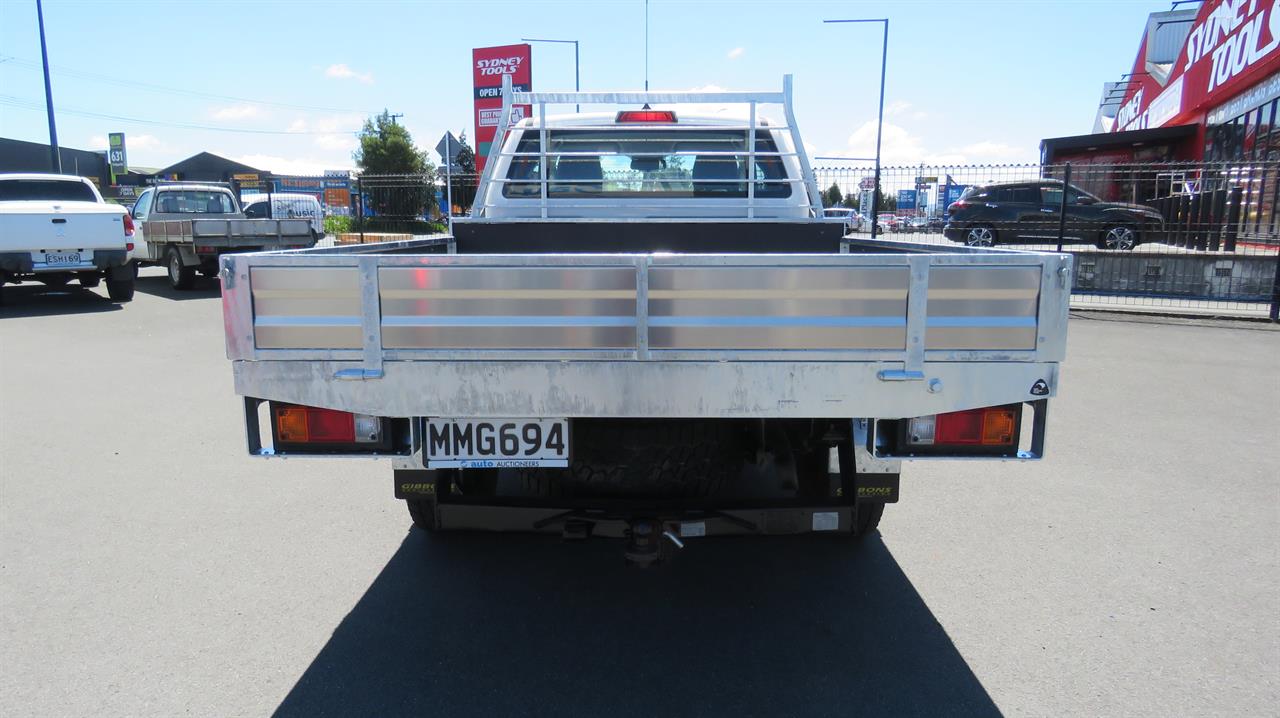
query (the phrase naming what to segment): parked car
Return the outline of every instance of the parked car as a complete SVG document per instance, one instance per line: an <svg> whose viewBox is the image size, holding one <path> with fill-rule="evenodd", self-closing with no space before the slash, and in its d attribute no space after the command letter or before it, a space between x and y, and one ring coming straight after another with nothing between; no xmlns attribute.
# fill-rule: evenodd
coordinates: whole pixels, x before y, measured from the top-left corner
<svg viewBox="0 0 1280 718"><path fill-rule="evenodd" d="M0 179L0 285L35 280L52 287L63 286L75 278L83 288L96 287L105 278L109 297L116 302L130 302L134 293L134 271L128 264L128 253L134 249L135 225L123 206L105 203L94 184L80 176L49 174L1 174Z"/></svg>
<svg viewBox="0 0 1280 718"><path fill-rule="evenodd" d="M928 227L928 218L921 216L907 218L905 225L905 230L914 233L923 233L927 231Z"/></svg>
<svg viewBox="0 0 1280 718"><path fill-rule="evenodd" d="M323 207L315 196L304 193L262 193L242 196L242 212L249 218L284 219L307 219L310 223L313 239L317 241L325 237Z"/></svg>
<svg viewBox="0 0 1280 718"><path fill-rule="evenodd" d="M949 220L943 232L948 239L971 246L992 246L998 243L1017 243L1057 241L1060 225L1063 230L1063 241L1089 243L1105 249L1131 250L1140 243L1158 238L1163 233L1163 217L1156 209L1141 205L1105 201L1075 186L1066 185L1066 216L1063 222L1061 214L1064 186L1061 181L1037 180L969 187L948 209Z"/></svg>
<svg viewBox="0 0 1280 718"><path fill-rule="evenodd" d="M863 218L857 211L851 208L837 207L823 209L824 217L833 218L843 218L845 225L845 234L861 231L863 223Z"/></svg>
<svg viewBox="0 0 1280 718"><path fill-rule="evenodd" d="M877 222L881 230L890 232L899 231L901 227L901 222L899 217L891 213L881 213L877 215Z"/></svg>

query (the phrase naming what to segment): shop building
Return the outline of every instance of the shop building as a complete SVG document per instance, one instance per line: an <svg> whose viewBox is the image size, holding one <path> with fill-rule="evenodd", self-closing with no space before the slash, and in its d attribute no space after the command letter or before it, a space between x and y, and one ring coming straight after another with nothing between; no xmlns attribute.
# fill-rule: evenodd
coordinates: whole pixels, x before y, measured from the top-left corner
<svg viewBox="0 0 1280 718"><path fill-rule="evenodd" d="M1043 163L1104 164L1187 161L1238 162L1280 159L1280 0L1206 0L1202 3L1179 4L1174 10L1152 13L1142 33L1134 65L1115 80L1104 85L1091 134L1047 139L1040 144Z"/></svg>

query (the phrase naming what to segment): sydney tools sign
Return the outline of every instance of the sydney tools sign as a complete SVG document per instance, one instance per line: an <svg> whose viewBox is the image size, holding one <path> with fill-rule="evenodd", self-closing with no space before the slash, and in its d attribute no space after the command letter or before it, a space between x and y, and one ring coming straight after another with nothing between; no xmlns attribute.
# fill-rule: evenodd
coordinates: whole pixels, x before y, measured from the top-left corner
<svg viewBox="0 0 1280 718"><path fill-rule="evenodd" d="M1189 27L1184 44L1163 82L1145 60L1148 47L1144 43L1116 115L1113 131L1137 130L1198 121L1203 114L1214 114L1212 110L1280 69L1280 0L1208 0L1201 5Z"/></svg>
<svg viewBox="0 0 1280 718"><path fill-rule="evenodd" d="M510 76L514 91L527 92L531 90L531 46L527 44L513 45L473 49L473 73L476 155L477 170L482 171L499 124L502 105L501 89L504 76ZM508 121L513 122L530 115L531 105L517 105L512 107L512 116Z"/></svg>

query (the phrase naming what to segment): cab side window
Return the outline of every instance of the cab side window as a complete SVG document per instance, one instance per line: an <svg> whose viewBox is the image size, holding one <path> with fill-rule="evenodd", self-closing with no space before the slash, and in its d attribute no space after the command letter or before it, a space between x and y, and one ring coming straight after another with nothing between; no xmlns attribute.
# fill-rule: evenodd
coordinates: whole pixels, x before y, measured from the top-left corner
<svg viewBox="0 0 1280 718"><path fill-rule="evenodd" d="M248 206L244 209L244 213L247 218L266 218L268 204L265 202L259 202Z"/></svg>
<svg viewBox="0 0 1280 718"><path fill-rule="evenodd" d="M145 190L135 203L132 209L132 213L135 219L144 221L149 213L150 207L154 194L152 190Z"/></svg>
<svg viewBox="0 0 1280 718"><path fill-rule="evenodd" d="M1041 203L1047 206L1056 207L1061 207L1063 191L1061 187L1047 186L1041 187Z"/></svg>

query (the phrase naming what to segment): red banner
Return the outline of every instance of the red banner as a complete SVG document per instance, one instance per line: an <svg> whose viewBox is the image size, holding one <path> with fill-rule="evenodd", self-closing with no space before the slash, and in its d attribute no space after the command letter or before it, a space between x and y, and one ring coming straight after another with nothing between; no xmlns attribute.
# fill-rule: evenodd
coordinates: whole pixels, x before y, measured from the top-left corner
<svg viewBox="0 0 1280 718"><path fill-rule="evenodd" d="M502 105L501 87L504 76L510 76L514 90L524 92L531 91L531 46L527 44L512 45L473 49L473 70L476 158L477 170L482 171L499 124ZM531 105L515 105L512 109L511 123L531 114Z"/></svg>

